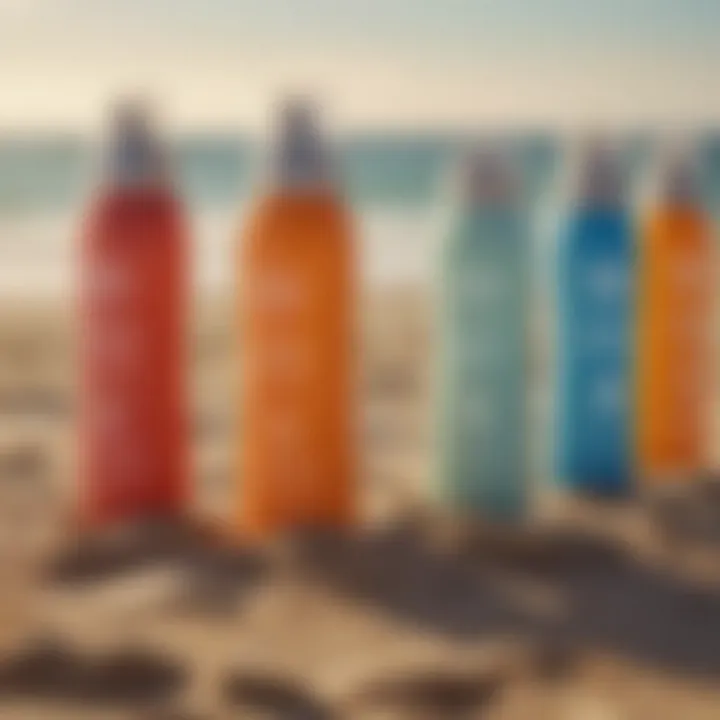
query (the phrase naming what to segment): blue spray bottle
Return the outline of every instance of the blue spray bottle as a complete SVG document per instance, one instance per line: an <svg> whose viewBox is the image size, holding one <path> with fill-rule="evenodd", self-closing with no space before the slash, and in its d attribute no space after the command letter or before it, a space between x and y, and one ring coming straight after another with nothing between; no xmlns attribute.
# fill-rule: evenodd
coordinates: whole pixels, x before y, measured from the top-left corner
<svg viewBox="0 0 720 720"><path fill-rule="evenodd" d="M574 490L602 496L624 495L629 490L632 473L633 391L631 370L633 343L633 303L635 276L635 253L632 221L625 203L625 188L619 158L606 147L594 147L582 158L573 209L560 247L558 289L558 360L559 382L557 443L559 474L566 486Z"/></svg>
<svg viewBox="0 0 720 720"><path fill-rule="evenodd" d="M459 510L501 521L521 518L527 506L527 456L528 272L530 249L530 232L524 205L509 157L499 150L479 150L469 158L461 189L461 206L452 232L443 248L440 314L441 332L439 385L438 390L441 482L444 497Z"/></svg>

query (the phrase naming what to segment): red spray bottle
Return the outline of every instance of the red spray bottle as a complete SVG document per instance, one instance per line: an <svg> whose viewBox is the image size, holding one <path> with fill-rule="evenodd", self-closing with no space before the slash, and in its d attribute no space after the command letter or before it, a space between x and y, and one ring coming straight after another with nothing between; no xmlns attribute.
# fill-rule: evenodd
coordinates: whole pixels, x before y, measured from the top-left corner
<svg viewBox="0 0 720 720"><path fill-rule="evenodd" d="M184 390L186 296L187 290L186 235L181 207L168 180L164 149L145 113L139 107L126 107L116 114L102 185L89 213L82 242L80 283L81 443L80 513L83 524L95 526L159 516L175 516L185 508L188 492L186 406Z"/></svg>

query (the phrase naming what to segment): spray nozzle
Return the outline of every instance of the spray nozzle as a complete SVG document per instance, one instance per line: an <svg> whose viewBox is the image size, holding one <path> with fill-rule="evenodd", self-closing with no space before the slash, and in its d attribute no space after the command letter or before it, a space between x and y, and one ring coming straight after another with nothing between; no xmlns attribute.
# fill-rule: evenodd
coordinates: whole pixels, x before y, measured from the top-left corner
<svg viewBox="0 0 720 720"><path fill-rule="evenodd" d="M280 114L280 120L281 132L287 137L299 137L316 136L319 131L319 126L318 113L317 109L309 99L300 97L296 97L286 101L282 107Z"/></svg>
<svg viewBox="0 0 720 720"><path fill-rule="evenodd" d="M475 148L467 155L462 176L463 194L469 203L495 203L502 202L516 198L518 190L517 181L508 153L497 147L488 146Z"/></svg>
<svg viewBox="0 0 720 720"><path fill-rule="evenodd" d="M579 181L579 196L581 200L593 203L616 203L621 201L623 193L624 181L624 175L619 156L619 152L607 143L593 140L583 151L580 164Z"/></svg>
<svg viewBox="0 0 720 720"><path fill-rule="evenodd" d="M119 103L115 109L113 118L115 130L117 134L141 135L149 132L151 123L149 110L145 104L139 100L128 100Z"/></svg>
<svg viewBox="0 0 720 720"><path fill-rule="evenodd" d="M120 103L113 113L111 137L107 163L110 182L115 185L127 187L143 187L161 184L165 178L165 161L164 150L151 118L151 114L146 105L136 99Z"/></svg>
<svg viewBox="0 0 720 720"><path fill-rule="evenodd" d="M281 109L279 122L277 154L275 160L275 172L278 185L286 187L317 187L329 183L331 172L329 151L323 138L321 130L318 111L312 102L304 98L293 98L285 103Z"/></svg>
<svg viewBox="0 0 720 720"><path fill-rule="evenodd" d="M697 159L689 149L675 149L668 156L663 171L662 192L666 200L678 202L695 201L699 195Z"/></svg>

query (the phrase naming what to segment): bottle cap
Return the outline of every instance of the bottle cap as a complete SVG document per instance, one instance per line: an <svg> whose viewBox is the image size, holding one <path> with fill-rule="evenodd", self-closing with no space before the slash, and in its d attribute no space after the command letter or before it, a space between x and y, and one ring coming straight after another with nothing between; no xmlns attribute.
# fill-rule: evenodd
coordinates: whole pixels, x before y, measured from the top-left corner
<svg viewBox="0 0 720 720"><path fill-rule="evenodd" d="M699 180L699 171L696 160L690 151L676 150L669 155L662 170L661 193L666 201L681 203L696 202L699 198L700 193Z"/></svg>
<svg viewBox="0 0 720 720"><path fill-rule="evenodd" d="M508 154L500 148L491 146L473 148L465 158L461 180L462 195L467 203L476 205L480 204L487 205L503 203L516 200L519 192L517 177Z"/></svg>
<svg viewBox="0 0 720 720"><path fill-rule="evenodd" d="M274 182L282 188L307 189L316 189L326 187L332 183L332 172L330 152L322 136L317 108L308 100L295 98L285 102L280 113L277 143L273 165Z"/></svg>
<svg viewBox="0 0 720 720"><path fill-rule="evenodd" d="M151 121L149 112L143 104L134 101L122 103L115 111L112 122L112 127L106 163L106 175L111 185L118 187L141 188L162 185L166 181L167 175L166 158L163 145Z"/></svg>
<svg viewBox="0 0 720 720"><path fill-rule="evenodd" d="M620 160L618 151L603 143L594 142L585 148L581 156L578 181L578 198L587 204L616 205L622 202L624 191L624 175Z"/></svg>

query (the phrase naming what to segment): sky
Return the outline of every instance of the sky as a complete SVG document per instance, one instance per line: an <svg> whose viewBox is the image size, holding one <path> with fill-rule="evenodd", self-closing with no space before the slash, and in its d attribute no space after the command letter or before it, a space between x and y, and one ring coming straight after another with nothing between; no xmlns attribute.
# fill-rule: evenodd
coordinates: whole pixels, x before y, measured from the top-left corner
<svg viewBox="0 0 720 720"><path fill-rule="evenodd" d="M137 92L149 97L174 124L191 129L262 126L274 102L286 92L314 93L340 124L355 127L472 127L478 124L561 125L720 124L720 0L382 0L0 0L0 128L75 128L95 125L114 96Z"/></svg>

